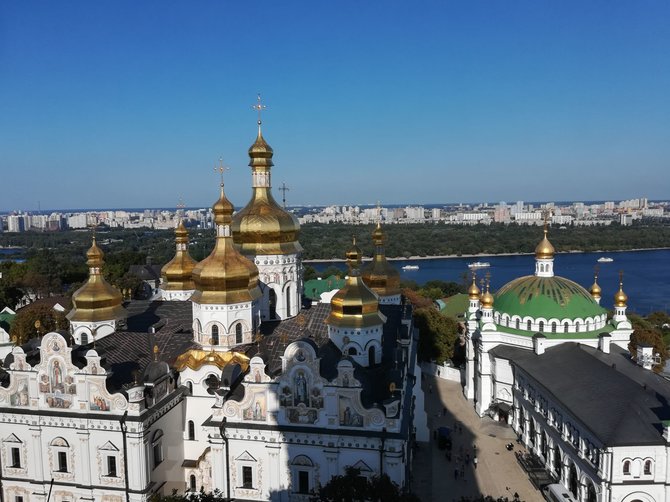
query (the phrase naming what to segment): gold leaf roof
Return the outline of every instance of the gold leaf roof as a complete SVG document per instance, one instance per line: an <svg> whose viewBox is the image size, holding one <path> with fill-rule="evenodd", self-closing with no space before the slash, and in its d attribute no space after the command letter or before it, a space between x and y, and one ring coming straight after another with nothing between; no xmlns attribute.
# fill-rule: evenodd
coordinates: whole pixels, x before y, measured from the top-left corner
<svg viewBox="0 0 670 502"><path fill-rule="evenodd" d="M208 365L213 365L221 369L230 364L239 364L245 373L248 369L250 359L243 354L237 352L227 351L229 352L208 351L197 349L191 349L177 357L173 365L178 371L182 371L187 368L197 371L203 366Z"/></svg>
<svg viewBox="0 0 670 502"><path fill-rule="evenodd" d="M301 253L303 249L298 240L300 226L295 216L281 208L272 195L270 186L255 186L250 200L245 207L234 216L232 226L233 235L235 243L244 254L258 255L263 254L288 254ZM273 151L263 137L259 127L258 137L249 149L250 165L253 173L266 173L269 178L272 165Z"/></svg>
<svg viewBox="0 0 670 502"><path fill-rule="evenodd" d="M92 246L87 252L87 264L89 268L89 280L72 295L73 309L66 315L70 321L87 322L92 322L123 319L126 315L125 310L122 305L122 296L120 292L106 281L102 275L101 270L104 254L98 246L94 236Z"/></svg>
<svg viewBox="0 0 670 502"><path fill-rule="evenodd" d="M375 252L372 261L361 268L361 273L364 283L380 296L392 296L400 293L400 275L397 269L390 264L386 259L384 246L385 242L385 235L379 223L378 223L372 235L375 246Z"/></svg>
<svg viewBox="0 0 670 502"><path fill-rule="evenodd" d="M175 255L161 270L161 274L164 280L163 289L168 290L192 290L196 288L192 278L192 272L196 265L195 261L190 255L188 251L188 233L181 219L175 231L176 252Z"/></svg>
<svg viewBox="0 0 670 502"><path fill-rule="evenodd" d="M195 287L195 291L191 298L193 302L203 304L230 304L251 301L262 296L258 283L258 269L250 260L240 254L234 246L229 227L233 210L233 206L226 197L222 185L220 197L213 206L214 218L217 228L217 235L214 248L210 255L195 266L192 274Z"/></svg>

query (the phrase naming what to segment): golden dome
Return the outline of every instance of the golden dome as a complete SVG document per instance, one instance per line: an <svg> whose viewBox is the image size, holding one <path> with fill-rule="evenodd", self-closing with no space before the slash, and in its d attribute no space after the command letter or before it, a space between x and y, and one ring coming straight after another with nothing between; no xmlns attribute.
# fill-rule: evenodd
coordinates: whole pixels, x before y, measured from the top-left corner
<svg viewBox="0 0 670 502"><path fill-rule="evenodd" d="M481 292L477 285L476 284L476 276L473 272L472 277L472 283L468 289L468 295L471 300L477 300L480 298Z"/></svg>
<svg viewBox="0 0 670 502"><path fill-rule="evenodd" d="M245 254L257 255L264 254L289 254L300 253L303 249L298 240L300 226L295 216L281 208L272 195L271 191L270 172L273 165L272 159L273 151L263 137L259 126L258 138L249 149L250 165L252 169L253 191L251 199L244 208L234 215L232 226L233 235L236 246Z"/></svg>
<svg viewBox="0 0 670 502"><path fill-rule="evenodd" d="M239 353L230 351L226 352L212 351L207 351L199 349L191 349L179 355L172 366L180 372L187 368L197 371L204 365L216 365L220 370L230 364L239 364L243 372L247 371L250 359L246 355Z"/></svg>
<svg viewBox="0 0 670 502"><path fill-rule="evenodd" d="M384 247L385 241L385 235L379 222L372 234L373 241L375 245L375 252L372 261L361 268L361 273L364 283L380 296L391 296L400 294L400 275L397 269L389 264L385 256L385 251Z"/></svg>
<svg viewBox="0 0 670 502"><path fill-rule="evenodd" d="M623 281L624 280L620 279L620 286L619 290L615 293L614 298L614 306L617 307L626 307L628 298L624 291L623 290Z"/></svg>
<svg viewBox="0 0 670 502"><path fill-rule="evenodd" d="M386 318L379 312L378 303L378 296L364 282L359 271L361 251L356 245L354 237L352 246L346 253L347 260L350 270L344 287L335 294L331 301L331 312L325 323L339 327L364 328L385 323Z"/></svg>
<svg viewBox="0 0 670 502"><path fill-rule="evenodd" d="M125 310L122 305L122 296L120 292L106 281L102 275L101 270L104 254L98 246L94 236L92 246L87 252L87 264L89 268L89 280L72 295L73 309L66 315L70 321L81 322L92 322L118 320L126 317Z"/></svg>
<svg viewBox="0 0 670 502"><path fill-rule="evenodd" d="M540 243L536 246L535 253L536 259L554 259L555 249L548 239L547 236L547 229L545 226L544 233L544 237Z"/></svg>
<svg viewBox="0 0 670 502"><path fill-rule="evenodd" d="M593 298L597 298L595 299L601 298L602 293L602 289L597 282L598 275L597 277L597 273L594 277L594 282L592 286L590 287L589 292Z"/></svg>
<svg viewBox="0 0 670 502"><path fill-rule="evenodd" d="M489 309L493 308L494 301L494 297L490 292L490 284L487 282L485 291L482 295L480 299L481 307L483 309Z"/></svg>
<svg viewBox="0 0 670 502"><path fill-rule="evenodd" d="M220 197L213 206L214 220L217 226L217 234L214 248L210 255L194 267L192 275L195 287L191 300L196 303L203 304L231 304L252 301L259 298L262 294L258 285L258 269L250 260L240 254L233 244L230 228L233 206L226 197L222 185Z"/></svg>
<svg viewBox="0 0 670 502"><path fill-rule="evenodd" d="M196 289L192 277L192 272L196 265L196 263L190 255L188 251L188 233L181 219L175 231L176 253L172 260L167 263L161 270L161 275L164 281L163 290L173 290L186 291Z"/></svg>

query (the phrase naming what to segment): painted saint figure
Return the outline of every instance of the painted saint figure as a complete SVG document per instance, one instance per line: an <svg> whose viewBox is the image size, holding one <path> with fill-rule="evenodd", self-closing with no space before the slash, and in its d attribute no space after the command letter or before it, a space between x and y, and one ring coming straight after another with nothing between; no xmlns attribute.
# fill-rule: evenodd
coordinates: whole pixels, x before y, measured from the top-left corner
<svg viewBox="0 0 670 502"><path fill-rule="evenodd" d="M295 385L296 389L295 394L295 405L301 403L308 404L307 387L307 383L303 372L299 372L296 378Z"/></svg>

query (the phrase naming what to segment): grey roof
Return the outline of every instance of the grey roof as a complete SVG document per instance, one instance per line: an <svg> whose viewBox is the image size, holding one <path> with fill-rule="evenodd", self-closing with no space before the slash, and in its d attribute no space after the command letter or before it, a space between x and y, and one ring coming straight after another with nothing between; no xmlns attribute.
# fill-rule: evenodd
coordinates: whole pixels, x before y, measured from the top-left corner
<svg viewBox="0 0 670 502"><path fill-rule="evenodd" d="M494 356L507 359L530 376L580 421L605 446L622 446L664 444L662 436L662 421L670 419L670 382L633 362L626 351L612 343L610 353L606 354L595 348L577 343L565 343L548 349L541 355L536 355L533 351L507 346L498 346L490 351Z"/></svg>

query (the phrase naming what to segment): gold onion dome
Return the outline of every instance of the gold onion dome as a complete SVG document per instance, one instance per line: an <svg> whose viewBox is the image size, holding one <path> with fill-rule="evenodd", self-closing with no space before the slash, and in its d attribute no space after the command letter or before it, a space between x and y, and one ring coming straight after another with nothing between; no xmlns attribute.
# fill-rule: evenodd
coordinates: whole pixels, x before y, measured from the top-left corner
<svg viewBox="0 0 670 502"><path fill-rule="evenodd" d="M547 237L547 229L545 226L544 233L544 237L536 247L535 252L536 259L554 259L555 249Z"/></svg>
<svg viewBox="0 0 670 502"><path fill-rule="evenodd" d="M378 297L363 281L359 271L361 251L356 245L354 238L352 247L346 253L347 262L350 268L344 287L335 294L331 301L331 312L325 323L339 327L362 328L383 324L386 319L379 311Z"/></svg>
<svg viewBox="0 0 670 502"><path fill-rule="evenodd" d="M122 303L122 297L121 292L107 282L100 271L104 263L104 253L97 245L95 237L93 237L92 246L87 252L87 264L89 268L89 280L73 294L72 301L74 306L67 316L70 321L81 322L92 322L123 319L126 315Z"/></svg>
<svg viewBox="0 0 670 502"><path fill-rule="evenodd" d="M614 298L614 306L617 307L626 307L627 303L628 297L623 290L623 282L624 281L620 280L620 285L619 290L615 293Z"/></svg>
<svg viewBox="0 0 670 502"><path fill-rule="evenodd" d="M192 277L192 272L196 265L196 263L190 255L188 251L188 233L181 219L175 231L176 252L175 255L161 270L161 275L164 281L163 289L168 290L193 290L195 287Z"/></svg>
<svg viewBox="0 0 670 502"><path fill-rule="evenodd" d="M480 299L481 304L481 308L485 309L483 308L489 309L493 308L494 301L494 297L493 296L490 292L490 286L487 282L485 291L482 295Z"/></svg>
<svg viewBox="0 0 670 502"><path fill-rule="evenodd" d="M196 303L205 304L231 304L252 301L260 297L261 293L258 283L258 269L250 260L240 254L234 246L230 231L230 226L233 210L233 206L225 195L222 183L220 197L213 206L214 220L217 226L217 234L214 248L210 255L194 267L192 275L195 287L191 300Z"/></svg>
<svg viewBox="0 0 670 502"><path fill-rule="evenodd" d="M389 264L385 256L385 235L379 222L372 235L375 251L372 261L364 266L361 270L362 277L366 285L380 296L390 296L400 294L400 275L396 268Z"/></svg>
<svg viewBox="0 0 670 502"><path fill-rule="evenodd" d="M300 226L295 216L281 208L274 198L271 191L270 174L273 154L273 150L263 137L259 123L259 131L256 140L248 152L250 159L249 165L252 169L253 191L251 199L244 208L235 215L232 225L232 230L235 243L244 254L289 254L300 253L303 249L298 240Z"/></svg>
<svg viewBox="0 0 670 502"><path fill-rule="evenodd" d="M602 290L597 281L598 275L597 277L597 273L594 278L594 282L590 288L589 291L592 297L597 298L601 298L602 294Z"/></svg>
<svg viewBox="0 0 670 502"><path fill-rule="evenodd" d="M476 278L475 274L473 274L472 281L472 283L468 289L468 295L471 300L479 300L481 295L481 291L480 290L476 284Z"/></svg>

